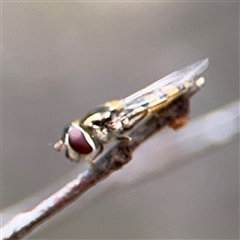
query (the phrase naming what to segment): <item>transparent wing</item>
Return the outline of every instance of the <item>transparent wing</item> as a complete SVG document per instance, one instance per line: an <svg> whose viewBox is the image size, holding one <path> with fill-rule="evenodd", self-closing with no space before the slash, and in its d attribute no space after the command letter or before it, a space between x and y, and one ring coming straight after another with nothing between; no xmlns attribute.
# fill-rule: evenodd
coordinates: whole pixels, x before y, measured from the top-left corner
<svg viewBox="0 0 240 240"><path fill-rule="evenodd" d="M121 100L125 114L125 116L129 114L132 115L138 114L147 109L151 111L159 110L162 107L166 106L167 104L186 92L194 92L200 88L204 85L204 79L199 76L206 70L209 65L209 59L204 59L199 61L180 70L176 71L153 83L145 88L140 90L129 96Z"/></svg>

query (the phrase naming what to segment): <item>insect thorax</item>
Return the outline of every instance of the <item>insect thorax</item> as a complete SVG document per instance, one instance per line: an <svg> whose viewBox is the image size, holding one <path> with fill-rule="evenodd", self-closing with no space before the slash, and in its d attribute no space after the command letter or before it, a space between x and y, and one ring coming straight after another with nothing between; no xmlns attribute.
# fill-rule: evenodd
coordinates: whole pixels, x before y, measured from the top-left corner
<svg viewBox="0 0 240 240"><path fill-rule="evenodd" d="M89 133L89 134L96 144L97 143L104 143L109 141L116 132L121 132L123 128L121 121L112 121L117 118L116 116L120 113L122 109L120 103L120 101L110 101L112 102L108 102L103 105L97 107L88 112L79 122L79 126Z"/></svg>

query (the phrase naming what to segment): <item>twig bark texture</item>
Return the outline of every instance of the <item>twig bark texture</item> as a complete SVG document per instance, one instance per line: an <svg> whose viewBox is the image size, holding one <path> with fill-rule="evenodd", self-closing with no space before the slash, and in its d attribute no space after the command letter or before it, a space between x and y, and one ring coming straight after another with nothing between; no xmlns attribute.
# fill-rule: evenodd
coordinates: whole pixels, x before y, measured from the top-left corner
<svg viewBox="0 0 240 240"><path fill-rule="evenodd" d="M188 114L189 102L189 95L184 95L168 106L136 127L130 134L132 140L127 146L120 142L111 147L96 161L94 166L89 166L84 172L80 174L73 180L67 184L61 189L45 200L28 212L20 213L7 223L2 229L2 238L6 240L13 239L21 239L29 233L40 224L52 216L82 195L82 194L115 171L121 168L131 160L133 151L150 136L166 125L171 123L175 119Z"/></svg>

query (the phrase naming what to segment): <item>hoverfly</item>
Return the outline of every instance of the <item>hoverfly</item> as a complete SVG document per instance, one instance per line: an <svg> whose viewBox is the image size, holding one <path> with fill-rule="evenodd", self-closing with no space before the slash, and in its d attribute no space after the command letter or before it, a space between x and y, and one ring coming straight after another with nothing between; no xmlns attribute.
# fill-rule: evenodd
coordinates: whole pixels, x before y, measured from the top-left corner
<svg viewBox="0 0 240 240"><path fill-rule="evenodd" d="M157 112L182 95L188 92L194 92L201 88L205 82L204 78L199 76L205 71L209 64L209 59L204 59L175 72L174 72L144 88L123 99L110 101L89 111L86 115L81 118L74 121L64 129L61 139L54 145L54 149L58 151L66 150L66 157L75 162L78 162L85 157L90 156L92 161L103 151L104 145L114 139L129 141L132 139L126 135L134 126L146 117Z"/></svg>

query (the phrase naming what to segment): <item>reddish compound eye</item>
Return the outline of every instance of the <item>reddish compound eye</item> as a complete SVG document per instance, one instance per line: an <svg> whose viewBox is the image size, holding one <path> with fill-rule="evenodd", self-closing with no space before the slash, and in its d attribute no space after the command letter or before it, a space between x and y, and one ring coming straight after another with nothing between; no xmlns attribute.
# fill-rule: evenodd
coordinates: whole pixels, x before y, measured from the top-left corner
<svg viewBox="0 0 240 240"><path fill-rule="evenodd" d="M87 141L84 135L79 129L75 128L74 128L70 130L69 135L69 143L72 148L77 152L81 154L88 154L92 152L93 150L93 149L89 143Z"/></svg>

